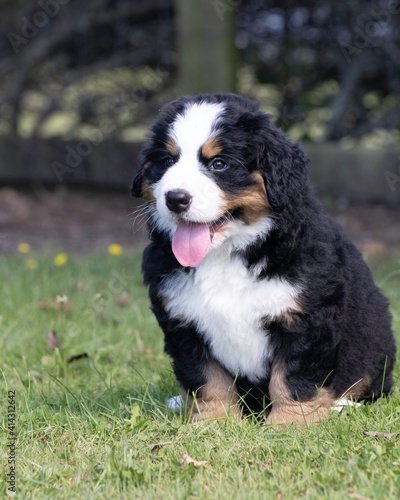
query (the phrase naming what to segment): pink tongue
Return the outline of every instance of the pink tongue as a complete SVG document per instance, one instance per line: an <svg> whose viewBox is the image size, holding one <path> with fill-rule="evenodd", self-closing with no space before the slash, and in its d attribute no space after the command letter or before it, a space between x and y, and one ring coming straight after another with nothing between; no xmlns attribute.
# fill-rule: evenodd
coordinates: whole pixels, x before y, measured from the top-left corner
<svg viewBox="0 0 400 500"><path fill-rule="evenodd" d="M196 267L203 259L207 253L211 243L210 229L207 223L187 223L180 221L172 241L172 249L176 258L180 264L186 267Z"/></svg>

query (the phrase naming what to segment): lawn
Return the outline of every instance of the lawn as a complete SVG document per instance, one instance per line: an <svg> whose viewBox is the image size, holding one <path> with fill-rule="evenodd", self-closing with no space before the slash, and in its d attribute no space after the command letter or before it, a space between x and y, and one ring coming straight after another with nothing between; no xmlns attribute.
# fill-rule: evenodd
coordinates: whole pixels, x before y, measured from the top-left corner
<svg viewBox="0 0 400 500"><path fill-rule="evenodd" d="M149 309L146 289L142 285L139 255L95 255L71 259L27 255L0 257L0 341L1 413L1 457L0 493L7 495L7 461L10 454L11 430L16 437L16 497L25 499L110 498L133 499L227 498L338 499L349 498L398 499L400 495L400 435L389 435L400 431L400 367L398 362L395 373L396 385L392 397L370 405L334 412L331 419L315 427L301 429L289 427L282 431L261 424L253 417L239 424L233 419L189 425L180 414L167 409L166 400L178 392L169 360L163 352L162 335ZM391 301L395 333L400 344L400 258L393 258L370 263L377 281ZM9 394L14 395L16 417L14 430L8 419ZM180 464L182 453L209 464ZM378 436L365 435L363 431L376 431Z"/></svg>

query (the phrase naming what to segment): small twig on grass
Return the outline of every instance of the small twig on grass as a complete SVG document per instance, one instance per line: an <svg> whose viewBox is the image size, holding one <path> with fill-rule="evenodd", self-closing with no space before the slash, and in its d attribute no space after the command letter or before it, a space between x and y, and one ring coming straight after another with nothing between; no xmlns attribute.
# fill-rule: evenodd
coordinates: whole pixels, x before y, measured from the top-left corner
<svg viewBox="0 0 400 500"><path fill-rule="evenodd" d="M388 433L379 432L375 431L364 431L363 434L368 436L377 437L391 438L395 436L400 435L400 432Z"/></svg>
<svg viewBox="0 0 400 500"><path fill-rule="evenodd" d="M360 500L372 500L368 497L366 497L361 495L357 493L350 493L349 496L350 498L354 498Z"/></svg>
<svg viewBox="0 0 400 500"><path fill-rule="evenodd" d="M183 452L179 461L180 464L183 465L188 465L192 463L195 467L205 466L210 465L210 461L198 461L193 459L185 452Z"/></svg>
<svg viewBox="0 0 400 500"><path fill-rule="evenodd" d="M36 306L40 309L53 310L68 311L73 309L73 303L70 301L62 302L59 300L53 301L49 301L43 300L45 301L39 301Z"/></svg>

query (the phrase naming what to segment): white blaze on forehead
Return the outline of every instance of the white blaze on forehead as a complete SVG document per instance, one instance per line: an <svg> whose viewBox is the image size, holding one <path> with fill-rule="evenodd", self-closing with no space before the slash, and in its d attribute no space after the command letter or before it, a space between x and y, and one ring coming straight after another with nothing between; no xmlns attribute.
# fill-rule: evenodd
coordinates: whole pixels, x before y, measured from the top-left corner
<svg viewBox="0 0 400 500"><path fill-rule="evenodd" d="M200 148L212 135L213 128L224 110L225 106L221 103L205 103L194 104L187 108L184 113L178 116L171 126L171 135L177 142L182 155L197 155Z"/></svg>
<svg viewBox="0 0 400 500"><path fill-rule="evenodd" d="M180 153L178 161L168 169L161 179L154 187L154 191L157 202L157 209L160 215L167 221L174 219L165 203L165 196L168 191L180 189L186 189L192 197L192 201L186 216L188 220L195 222L210 222L217 219L223 215L223 194L213 180L202 171L199 159L199 152L201 148L214 134L214 127L224 110L224 104L213 104L204 102L190 105L182 114L178 115L170 127L169 134L177 143ZM171 229L177 228L175 223Z"/></svg>

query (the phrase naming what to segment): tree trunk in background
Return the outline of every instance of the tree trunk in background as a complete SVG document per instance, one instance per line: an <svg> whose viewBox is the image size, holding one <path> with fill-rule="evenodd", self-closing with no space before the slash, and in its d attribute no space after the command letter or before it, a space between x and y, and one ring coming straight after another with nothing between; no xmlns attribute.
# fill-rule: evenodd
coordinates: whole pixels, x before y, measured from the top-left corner
<svg viewBox="0 0 400 500"><path fill-rule="evenodd" d="M175 0L177 15L177 49L179 60L178 64L179 78L179 89L181 94L190 94L228 92L234 92L236 87L236 53L234 41L235 35L235 13L234 8L225 2L209 0Z"/></svg>

